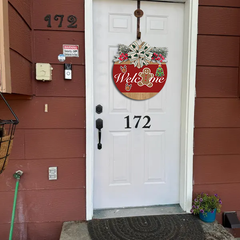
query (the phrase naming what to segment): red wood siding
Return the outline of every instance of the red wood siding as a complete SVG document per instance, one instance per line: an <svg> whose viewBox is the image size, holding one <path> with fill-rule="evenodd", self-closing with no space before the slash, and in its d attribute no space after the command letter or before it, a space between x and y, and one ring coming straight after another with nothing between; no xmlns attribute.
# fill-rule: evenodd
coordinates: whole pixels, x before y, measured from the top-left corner
<svg viewBox="0 0 240 240"><path fill-rule="evenodd" d="M20 0L22 1L16 0L9 0L9 2L21 16L27 24L31 27L32 23L31 25L32 20L31 22L32 4L32 0Z"/></svg>
<svg viewBox="0 0 240 240"><path fill-rule="evenodd" d="M31 46L31 30L29 27L16 10L9 4L9 26L10 24L9 30L10 44L10 48L12 49L23 57L30 61L31 61L32 57Z"/></svg>
<svg viewBox="0 0 240 240"><path fill-rule="evenodd" d="M214 10L214 15L212 11L213 7L203 6L199 8L199 17L201 17L200 21L199 22L199 33L209 35L222 35L227 36L225 35L234 36L239 36L240 34L240 21L239 23L240 8L234 8L215 7ZM240 7L240 3L239 6Z"/></svg>
<svg viewBox="0 0 240 240"><path fill-rule="evenodd" d="M11 70L12 88L12 92L14 93L30 95L32 94L32 63L25 58L23 57L17 52L12 49L10 49L10 54Z"/></svg>
<svg viewBox="0 0 240 240"><path fill-rule="evenodd" d="M49 129L77 129L85 127L85 100L81 97L77 98L61 97L48 97L35 97L31 100L8 100L17 115L21 120L17 128L26 129L42 129L40 128ZM49 113L44 112L44 104L48 104ZM0 102L0 108L5 107L3 102ZM3 116L11 117L10 113ZM29 117L29 113L31 113ZM78 85L78 83L75 84Z"/></svg>
<svg viewBox="0 0 240 240"><path fill-rule="evenodd" d="M20 236L28 236L24 239L39 239L39 235L35 235L39 232L43 235L49 236L50 238L46 238L44 239L55 240L59 238L53 238L50 236L59 236L61 231L60 226L56 229L51 229L52 224L58 224L64 221L79 220L79 216L85 215L85 210L81 207L86 205L85 200L85 189L75 189L49 190L43 189L45 190L19 191L18 196L18 206L16 210L16 215L15 220L16 224L22 224L19 230L21 234ZM1 210L1 214L0 229L5 228L0 232L6 234L9 230L9 223L11 219L12 206L8 203L12 203L14 194L14 192L0 192L0 204L5 207ZM38 229L35 233L35 229L29 229L35 225ZM44 233L45 230L49 233ZM31 233L27 232L30 230ZM44 224L46 226L43 228ZM14 229L15 235L16 233ZM14 239L18 239L17 237Z"/></svg>
<svg viewBox="0 0 240 240"><path fill-rule="evenodd" d="M196 77L196 81L197 97L200 98L205 98L236 97L238 93L238 68L230 67L214 67L202 66L198 66L197 69ZM196 121L198 120L197 118Z"/></svg>
<svg viewBox="0 0 240 240"><path fill-rule="evenodd" d="M199 5L202 6L211 6L218 7L216 6L227 7L240 7L240 3L239 0L199 0Z"/></svg>
<svg viewBox="0 0 240 240"><path fill-rule="evenodd" d="M52 26L51 30L69 30L68 25L70 24L67 20L68 16L73 15L77 17L77 26L76 28L72 28L71 31L84 31L84 1L74 0L62 1L58 1L58 4L54 1L44 0L40 0L42 1L33 1L33 5L34 9L38 9L35 11L35 15L33 19L33 25L34 29L49 30L47 26L47 22L43 20L46 15L51 14L52 18ZM55 21L53 20L54 16L58 14L62 15L64 13L63 23L61 28L58 27L59 23L59 21ZM47 12L46 9L46 5L47 7Z"/></svg>
<svg viewBox="0 0 240 240"><path fill-rule="evenodd" d="M199 25L197 66L196 89L195 122L194 145L194 193L202 192L217 193L221 196L223 203L222 211L240 211L240 197L239 193L240 179L238 171L240 168L240 150L239 146L240 138L240 102L238 94L239 78L239 58L240 30L240 2L237 0L200 0L199 13ZM222 220L219 214L218 220Z"/></svg>
<svg viewBox="0 0 240 240"><path fill-rule="evenodd" d="M84 32L59 31L34 31L34 62L48 62L52 63L59 64L58 57L59 54L63 52L63 44L75 44L79 45L80 50L79 53L80 54L79 58L75 57L71 58L67 58L66 62L68 61L69 63L76 64L84 65Z"/></svg>
<svg viewBox="0 0 240 240"><path fill-rule="evenodd" d="M215 36L205 35L199 35L198 38L197 66L209 66L234 67L238 67L239 62L239 58L238 54L239 50L239 38L237 37Z"/></svg>
<svg viewBox="0 0 240 240"><path fill-rule="evenodd" d="M62 96L82 97L82 99L85 95L85 81L84 76L85 78L84 66L77 65L73 65L72 68L72 73L73 73L71 81L64 81L63 79L64 73L64 69L62 65L56 64L52 64L53 69L53 77L52 75L53 80L49 82L45 82L39 81L35 82L35 87L36 95L42 97L46 96L64 97ZM81 114L85 114L85 112L81 110Z"/></svg>
<svg viewBox="0 0 240 240"><path fill-rule="evenodd" d="M27 98L10 96L8 101L20 120L15 136L13 149L8 166L4 173L0 175L0 210L1 214L0 223L1 238L7 239L11 215L15 181L12 176L15 171L19 169L23 170L24 174L20 182L14 234L17 240L21 235L23 239L43 239L52 240L59 239L63 221L85 220L86 195L85 191L86 187L86 164L85 160L86 154L85 112L84 31L84 9L83 0L57 0L53 1L23 0L20 5L18 0L11 0L9 4L10 21L12 28L10 33L11 39L11 51L12 77L14 82L13 89L18 93L31 95ZM77 44L80 48L80 58L67 58L66 63L72 63L73 80L64 80L63 63L59 62L57 56L62 53L62 44ZM47 23L43 18L48 14L52 14L53 19L55 14L76 15L78 20L76 30L66 27L60 28L54 23L59 23L52 19L52 28L47 28ZM36 62L50 63L53 68L53 80L49 82L35 81L35 66ZM58 181L48 181L48 168L52 166L58 166ZM0 119L10 118L11 115L1 100L0 103ZM45 104L48 104L48 112L44 111Z"/></svg>
<svg viewBox="0 0 240 240"><path fill-rule="evenodd" d="M19 236L21 236L23 240L25 236L30 237L27 239L36 240L57 240L60 238L60 234L62 226L62 224L58 222L39 223L35 223L28 222L24 223L15 223L14 226L13 239L19 239ZM10 224L1 224L0 226L0 230L2 239L7 239L9 238L9 234ZM26 233L27 231L27 235L22 235Z"/></svg>
<svg viewBox="0 0 240 240"><path fill-rule="evenodd" d="M24 165L20 164L23 162L18 160L20 159L13 160L13 156L7 170L13 172L17 170L14 170L20 168L26 173L28 173L28 178L32 179L29 182L27 178L22 178L19 190L39 190L46 189L50 190L63 189L79 189L79 187L84 188L85 184L85 163L84 158L56 158L52 159L48 158L47 160L41 161L38 159L33 161L32 159L24 161ZM1 191L11 191L15 189L15 181L13 178L9 179L6 178L6 175L4 175L0 184ZM46 170L50 165L54 166L58 166L58 173L59 177L57 181L48 181L48 173ZM8 186L2 183L8 180ZM79 174L79 171L83 173L84 174ZM68 178L68 181L65 179ZM64 170L67 169L67 171Z"/></svg>
<svg viewBox="0 0 240 240"><path fill-rule="evenodd" d="M10 0L9 3L9 27L10 49L10 57L11 73L12 89L12 93L23 94L28 95L32 95L32 39L31 20L30 16L31 16L31 0L16 1L18 0Z"/></svg>

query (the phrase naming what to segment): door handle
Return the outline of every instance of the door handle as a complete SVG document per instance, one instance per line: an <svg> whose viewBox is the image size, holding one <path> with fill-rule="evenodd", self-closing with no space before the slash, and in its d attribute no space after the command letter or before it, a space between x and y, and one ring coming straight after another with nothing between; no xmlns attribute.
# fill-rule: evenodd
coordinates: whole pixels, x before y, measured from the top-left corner
<svg viewBox="0 0 240 240"><path fill-rule="evenodd" d="M99 118L99 119L96 120L96 127L98 130L98 145L97 146L99 150L102 149L101 138L101 130L103 127L103 120Z"/></svg>

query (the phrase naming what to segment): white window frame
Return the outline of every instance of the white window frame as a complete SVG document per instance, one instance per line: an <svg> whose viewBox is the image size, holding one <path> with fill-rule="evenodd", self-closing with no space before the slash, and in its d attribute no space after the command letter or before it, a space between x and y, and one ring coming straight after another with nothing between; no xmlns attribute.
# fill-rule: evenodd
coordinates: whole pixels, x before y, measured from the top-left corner
<svg viewBox="0 0 240 240"><path fill-rule="evenodd" d="M183 64L182 93L181 126L181 143L180 166L180 205L184 211L189 212L191 208L193 187L193 144L194 122L195 96L196 63L197 48L198 16L198 0L171 0L171 2L184 2L185 6L184 35L184 53ZM93 0L85 0L85 47L86 95L86 220L91 220L93 216L93 191L94 169L94 135L95 127L94 108L95 110L94 101L93 68Z"/></svg>

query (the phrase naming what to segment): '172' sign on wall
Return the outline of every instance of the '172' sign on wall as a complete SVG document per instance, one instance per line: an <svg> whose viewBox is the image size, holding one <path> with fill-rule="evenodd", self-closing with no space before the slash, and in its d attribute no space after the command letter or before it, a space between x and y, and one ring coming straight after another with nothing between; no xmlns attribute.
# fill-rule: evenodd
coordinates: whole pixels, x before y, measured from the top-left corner
<svg viewBox="0 0 240 240"><path fill-rule="evenodd" d="M68 25L66 26L69 28L77 28L77 17L73 15L69 15L67 18ZM58 26L59 28L63 26L62 25L64 21L65 17L64 15L56 14L53 19L54 19L54 21L58 22ZM47 27L51 28L52 26L52 18L51 14L49 14L45 16L44 20L48 22Z"/></svg>

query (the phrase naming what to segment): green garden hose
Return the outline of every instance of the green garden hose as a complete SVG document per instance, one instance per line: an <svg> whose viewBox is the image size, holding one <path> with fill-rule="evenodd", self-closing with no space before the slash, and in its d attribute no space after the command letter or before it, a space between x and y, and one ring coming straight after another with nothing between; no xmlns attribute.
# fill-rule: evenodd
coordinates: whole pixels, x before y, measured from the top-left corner
<svg viewBox="0 0 240 240"><path fill-rule="evenodd" d="M17 198L19 183L20 179L23 174L24 173L20 170L17 170L19 171L15 171L17 172L13 174L13 177L17 180L16 183L15 192L13 206L12 214L11 225L9 237L9 240L12 240L13 231L15 216L15 212L16 208Z"/></svg>

